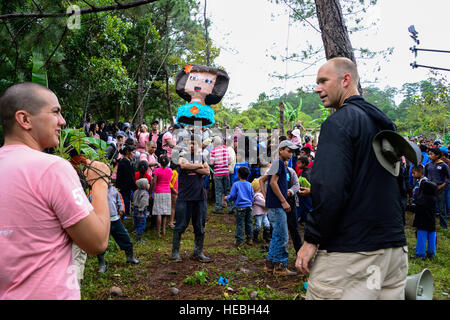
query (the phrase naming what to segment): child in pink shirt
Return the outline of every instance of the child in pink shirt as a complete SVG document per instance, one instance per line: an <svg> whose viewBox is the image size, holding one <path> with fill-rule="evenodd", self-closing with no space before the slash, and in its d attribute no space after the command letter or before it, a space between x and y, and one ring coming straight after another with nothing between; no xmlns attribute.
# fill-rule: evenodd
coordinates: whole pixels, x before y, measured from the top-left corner
<svg viewBox="0 0 450 320"><path fill-rule="evenodd" d="M153 206L152 215L155 215L157 217L156 224L158 232L158 237L161 237L161 222L164 236L166 232L166 218L171 215L171 193L170 182L172 178L172 169L168 168L169 163L169 159L166 155L160 156L160 163L161 167L154 170L153 173L152 189L154 189L154 202Z"/></svg>

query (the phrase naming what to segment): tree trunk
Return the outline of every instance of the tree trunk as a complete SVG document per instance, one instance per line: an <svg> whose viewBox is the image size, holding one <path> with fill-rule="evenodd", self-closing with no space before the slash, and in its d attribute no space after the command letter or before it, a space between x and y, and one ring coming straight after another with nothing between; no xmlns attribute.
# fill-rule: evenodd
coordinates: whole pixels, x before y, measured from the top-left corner
<svg viewBox="0 0 450 320"><path fill-rule="evenodd" d="M169 76L167 59L164 63L165 72L166 94L166 100L169 112L171 124L174 124L174 120L173 113L171 105L171 102L169 88ZM165 28L166 42L165 51L166 57L168 57L170 40L169 33L168 18L169 20L169 6L168 8L169 3L167 3L165 14L165 18L164 23Z"/></svg>
<svg viewBox="0 0 450 320"><path fill-rule="evenodd" d="M210 66L210 57L209 44L209 40L207 24L206 12L207 0L205 0L204 11L204 23L206 43L206 62L207 66Z"/></svg>
<svg viewBox="0 0 450 320"><path fill-rule="evenodd" d="M116 106L115 113L115 123L118 123L120 119L121 104L120 106L119 102Z"/></svg>
<svg viewBox="0 0 450 320"><path fill-rule="evenodd" d="M170 118L171 122L171 124L174 124L174 120L173 113L171 105L171 101L169 89L169 75L167 69L166 70L165 74L166 90L166 99L169 111Z"/></svg>
<svg viewBox="0 0 450 320"><path fill-rule="evenodd" d="M280 113L280 136L285 135L284 124L284 106L283 102L281 102L279 103Z"/></svg>
<svg viewBox="0 0 450 320"><path fill-rule="evenodd" d="M324 46L327 60L336 57L346 57L352 60L356 65L356 62L353 51L348 32L344 22L342 11L339 0L315 0L316 10L317 16L319 21L319 25ZM358 90L361 95L362 93L362 89L359 81L358 86Z"/></svg>
<svg viewBox="0 0 450 320"><path fill-rule="evenodd" d="M139 71L138 77L137 86L138 84L137 93L136 110L138 108L135 120L134 121L135 124L140 124L143 122L144 116L144 106L142 105L141 104L143 99L143 78L142 73ZM139 109L140 104L141 106Z"/></svg>

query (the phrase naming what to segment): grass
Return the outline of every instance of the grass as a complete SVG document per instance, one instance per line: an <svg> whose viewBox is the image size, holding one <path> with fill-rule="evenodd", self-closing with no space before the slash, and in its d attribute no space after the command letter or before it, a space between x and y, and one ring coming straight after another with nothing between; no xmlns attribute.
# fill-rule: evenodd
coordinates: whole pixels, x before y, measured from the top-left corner
<svg viewBox="0 0 450 320"><path fill-rule="evenodd" d="M88 256L81 291L82 299L88 300L121 299L109 296L109 290L113 285L122 288L126 299L149 300L161 299L212 300L247 300L252 298L258 300L302 300L305 295L304 282L308 281L306 276L284 277L267 276L262 270L267 252L261 249L260 245L246 245L236 248L232 245L234 241L234 217L230 215L214 215L209 212L213 209L209 207L206 229L204 252L215 260L211 263L205 264L189 259L194 245L193 228L191 224L183 235L180 250L183 262L174 262L170 260L172 241L172 233L170 228L165 236L158 238L155 230L146 231L143 238L146 243L134 245L135 256L142 262L138 265L127 264L125 254L111 238L105 258L107 262L107 273L97 273L98 263L96 256ZM434 300L450 300L450 275L450 232L437 227L437 254L435 260L409 260L408 275L419 273L426 267L433 273ZM405 231L410 255L414 253L416 238L412 226L413 215L408 213ZM291 242L289 242L289 268L294 270L295 254ZM179 288L179 295L173 296L168 291L174 287ZM132 221L129 219L124 222L128 230L133 230ZM229 281L226 286L217 283L221 276ZM135 234L130 231L130 235L133 241Z"/></svg>
<svg viewBox="0 0 450 320"><path fill-rule="evenodd" d="M435 259L431 261L427 259L423 260L419 259L409 260L408 276L419 273L426 268L430 270L433 276L434 294L432 299L439 300L450 300L450 296L445 294L450 294L450 233L449 229L442 229L437 225L437 253ZM409 251L409 255L414 254L416 243L415 231L411 226L414 215L407 213L407 227L405 230Z"/></svg>

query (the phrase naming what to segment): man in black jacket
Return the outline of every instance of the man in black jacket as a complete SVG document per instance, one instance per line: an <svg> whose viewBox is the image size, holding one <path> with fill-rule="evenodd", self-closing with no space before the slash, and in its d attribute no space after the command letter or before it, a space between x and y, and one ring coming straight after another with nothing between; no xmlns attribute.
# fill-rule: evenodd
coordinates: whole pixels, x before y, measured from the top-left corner
<svg viewBox="0 0 450 320"><path fill-rule="evenodd" d="M306 299L404 299L404 289L407 273L407 249L402 217L401 196L397 179L380 165L372 148L372 139L381 130L396 130L395 125L385 114L362 98L357 91L358 75L355 64L347 58L332 58L318 70L316 90L325 107L337 109L322 125L315 161L311 174L311 189L300 191L304 196L310 191L313 201L313 212L308 216L305 228L304 244L298 253L296 267L302 273L310 272ZM309 265L317 250L317 255L309 271Z"/></svg>

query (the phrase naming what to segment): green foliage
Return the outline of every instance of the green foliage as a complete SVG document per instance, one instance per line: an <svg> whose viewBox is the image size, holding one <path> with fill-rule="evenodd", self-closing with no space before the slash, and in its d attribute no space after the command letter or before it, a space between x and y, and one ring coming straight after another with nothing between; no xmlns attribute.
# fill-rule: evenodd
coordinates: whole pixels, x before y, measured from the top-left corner
<svg viewBox="0 0 450 320"><path fill-rule="evenodd" d="M399 130L408 132L410 136L420 134L431 137L436 137L445 136L450 130L450 111L449 86L445 79L440 79L430 78L429 80L413 84L405 84L404 89L406 92L406 97L402 103L409 104L406 110L406 117L396 122Z"/></svg>
<svg viewBox="0 0 450 320"><path fill-rule="evenodd" d="M207 281L208 277L208 273L206 269L199 271L195 271L193 275L188 276L183 280L183 284L184 283L192 285L196 285L198 283L197 282L201 285L205 284Z"/></svg>
<svg viewBox="0 0 450 320"><path fill-rule="evenodd" d="M203 20L198 16L199 4L192 0L160 0L156 2L131 9L81 15L81 29L67 30L65 17L38 19L19 19L7 21L0 26L0 36L4 41L0 42L0 91L18 81L39 81L43 84L44 74L48 74L48 87L55 92L63 108L62 111L69 126L78 126L87 113L91 113L94 120L109 119L128 121L134 116L138 105L137 82L142 80L144 120L150 121L154 118L170 119L167 105L165 79L166 73L170 80L169 91L170 100L175 108L184 103L176 94L172 80L177 72L191 59L204 63L200 58L205 56L205 41L202 33ZM32 0L12 0L0 4L1 14L16 12L35 12L37 8ZM66 0L39 0L38 4L48 12L59 12L69 4ZM88 3L84 1L70 1L82 8L118 4L112 0L93 0ZM210 45L212 64L219 53L219 49Z"/></svg>
<svg viewBox="0 0 450 320"><path fill-rule="evenodd" d="M48 87L48 82L47 73L44 68L43 70L42 67L43 67L45 62L42 60L43 56L39 53L35 52L33 54L32 81L33 82L34 82L42 85L46 87Z"/></svg>
<svg viewBox="0 0 450 320"><path fill-rule="evenodd" d="M59 145L55 148L54 153L59 156L69 161L73 155L84 155L87 159L91 160L95 160L102 161L108 163L105 152L107 145L103 140L93 137L86 137L83 129L65 129L61 131L61 135L59 141Z"/></svg>
<svg viewBox="0 0 450 320"><path fill-rule="evenodd" d="M319 104L320 112L321 112L320 117L316 118L310 122L315 124L314 130L313 131L320 129L320 127L325 121L331 113L330 109L325 107L324 106Z"/></svg>

